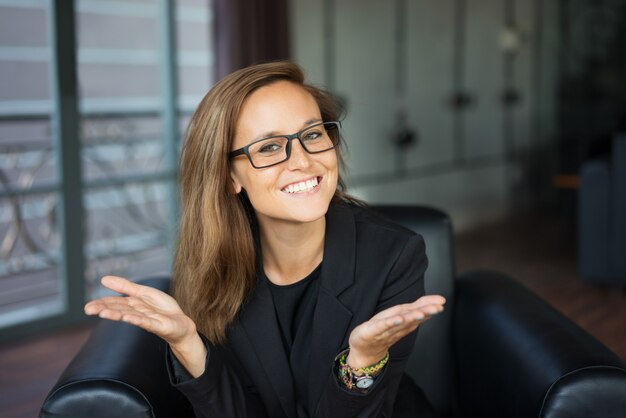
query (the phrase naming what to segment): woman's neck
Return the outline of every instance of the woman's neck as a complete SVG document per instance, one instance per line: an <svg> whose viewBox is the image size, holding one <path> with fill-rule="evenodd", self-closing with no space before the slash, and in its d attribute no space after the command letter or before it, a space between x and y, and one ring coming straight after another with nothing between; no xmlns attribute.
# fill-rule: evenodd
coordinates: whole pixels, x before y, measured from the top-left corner
<svg viewBox="0 0 626 418"><path fill-rule="evenodd" d="M294 283L302 279L315 269L323 259L324 242L326 221L324 216L316 221L304 223L279 222L259 219L260 232L264 271L268 278L275 284L284 285Z"/></svg>

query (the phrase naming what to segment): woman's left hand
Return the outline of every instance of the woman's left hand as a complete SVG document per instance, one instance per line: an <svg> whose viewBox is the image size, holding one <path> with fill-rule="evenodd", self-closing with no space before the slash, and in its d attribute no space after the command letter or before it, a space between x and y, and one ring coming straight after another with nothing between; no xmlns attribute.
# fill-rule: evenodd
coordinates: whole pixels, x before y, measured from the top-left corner
<svg viewBox="0 0 626 418"><path fill-rule="evenodd" d="M426 295L411 303L394 306L378 313L368 321L361 324L352 331L349 338L350 351L347 360L348 365L354 368L366 367L377 363L383 358L391 346L410 333L416 330L419 325L434 315L443 311L443 306L445 302L445 298L439 295Z"/></svg>

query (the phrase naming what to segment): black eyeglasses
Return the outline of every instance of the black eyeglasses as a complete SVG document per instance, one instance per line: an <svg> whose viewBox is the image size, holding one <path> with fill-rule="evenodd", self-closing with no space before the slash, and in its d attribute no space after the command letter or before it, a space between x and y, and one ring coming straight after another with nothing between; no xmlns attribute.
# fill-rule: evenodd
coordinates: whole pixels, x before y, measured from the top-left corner
<svg viewBox="0 0 626 418"><path fill-rule="evenodd" d="M245 154L254 168L264 168L279 164L289 159L291 154L292 140L297 138L305 151L310 154L314 154L324 152L335 148L339 143L341 123L334 121L332 122L323 122L308 127L299 132L289 135L274 136L257 140L243 147L229 153L229 158L233 158L243 154Z"/></svg>

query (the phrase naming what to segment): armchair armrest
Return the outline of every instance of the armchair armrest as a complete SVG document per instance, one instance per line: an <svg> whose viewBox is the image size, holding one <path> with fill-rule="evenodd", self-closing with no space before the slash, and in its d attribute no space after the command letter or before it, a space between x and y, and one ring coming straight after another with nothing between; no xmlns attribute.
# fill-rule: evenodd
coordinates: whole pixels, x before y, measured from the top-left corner
<svg viewBox="0 0 626 418"><path fill-rule="evenodd" d="M456 302L453 327L459 382L459 401L463 416L498 417L531 417L560 418L626 416L626 363L596 339L521 285L500 274L492 272L473 272L465 275L456 282Z"/></svg>
<svg viewBox="0 0 626 418"><path fill-rule="evenodd" d="M170 385L165 365L165 342L155 336L129 324L105 320L101 320L81 350L66 369L45 400L39 417L60 417L81 416L93 418L106 417L194 417L191 407L185 397L176 389ZM169 278L149 279L141 283L166 291L169 289Z"/></svg>

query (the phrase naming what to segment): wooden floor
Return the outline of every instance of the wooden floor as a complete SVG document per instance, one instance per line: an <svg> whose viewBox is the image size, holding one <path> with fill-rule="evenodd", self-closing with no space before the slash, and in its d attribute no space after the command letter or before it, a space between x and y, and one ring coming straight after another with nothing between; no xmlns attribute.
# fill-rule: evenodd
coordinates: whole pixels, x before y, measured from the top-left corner
<svg viewBox="0 0 626 418"><path fill-rule="evenodd" d="M9 344L0 347L0 417L7 418L30 418L37 417L40 407L49 391L53 387L61 373L86 340L91 330L88 326L82 326L78 328L61 331L51 334L26 339Z"/></svg>
<svg viewBox="0 0 626 418"><path fill-rule="evenodd" d="M534 216L530 217L519 217L509 221L486 226L463 234L456 237L457 270L461 272L477 268L487 268L504 272L523 283L608 346L622 357L626 359L626 293L623 289L598 287L583 283L577 275L575 234L570 227L551 217ZM26 418L36 417L43 400L58 378L60 374L85 341L90 331L88 327L83 327L15 342L0 347L0 418Z"/></svg>

